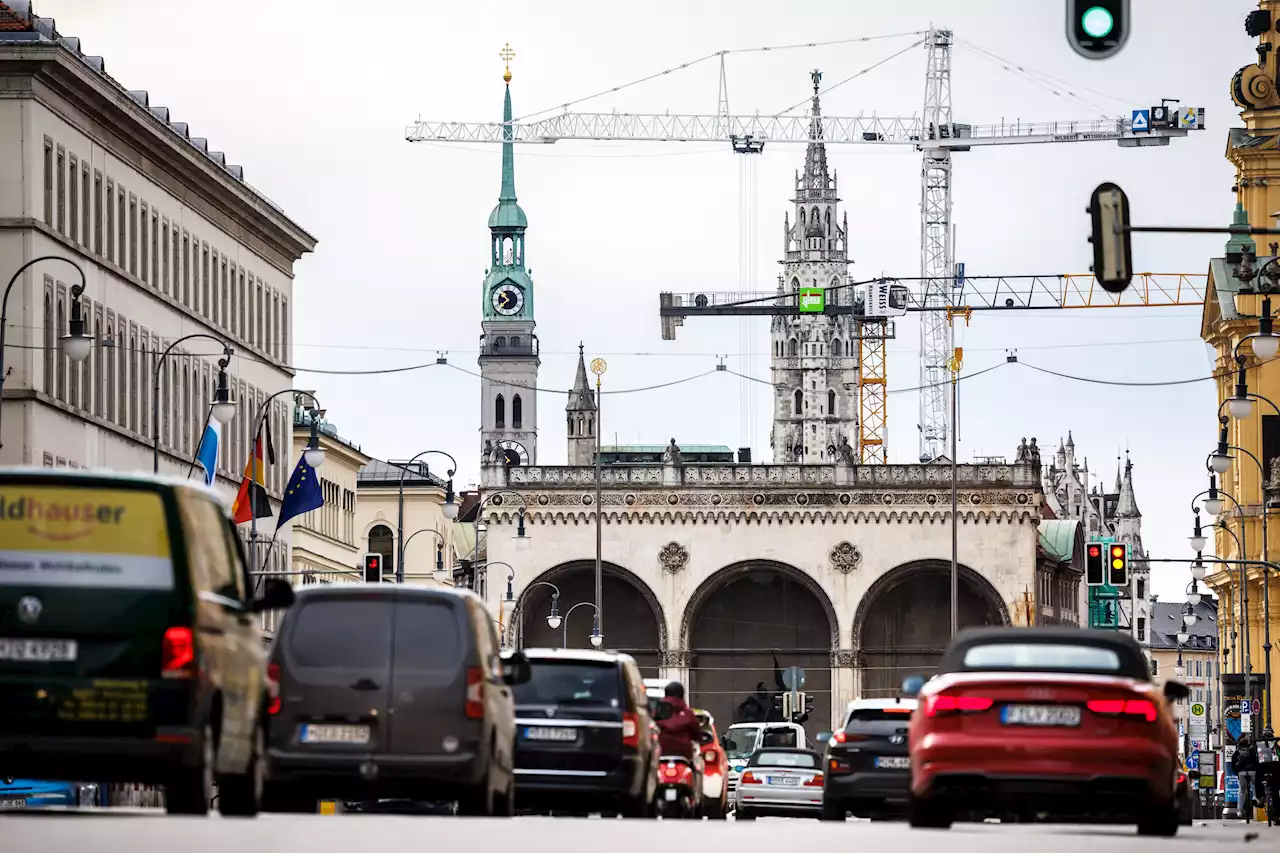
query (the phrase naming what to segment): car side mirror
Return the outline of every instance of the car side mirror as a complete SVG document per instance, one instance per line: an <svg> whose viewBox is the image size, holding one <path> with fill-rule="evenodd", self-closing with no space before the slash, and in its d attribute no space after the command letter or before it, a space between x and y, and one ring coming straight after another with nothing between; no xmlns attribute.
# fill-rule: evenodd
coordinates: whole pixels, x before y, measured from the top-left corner
<svg viewBox="0 0 1280 853"><path fill-rule="evenodd" d="M713 744L715 740L714 736L710 732L704 731L700 733L698 740L700 744L704 746Z"/></svg>
<svg viewBox="0 0 1280 853"><path fill-rule="evenodd" d="M259 613L267 611L287 609L295 602L295 595L292 586L285 580L278 578L267 578L264 583L261 595L252 602L252 612Z"/></svg>
<svg viewBox="0 0 1280 853"><path fill-rule="evenodd" d="M1179 681L1172 680L1168 680L1164 683L1163 690L1163 694L1166 699L1170 701L1180 701L1189 698L1191 694L1190 688L1185 684Z"/></svg>
<svg viewBox="0 0 1280 853"><path fill-rule="evenodd" d="M674 709L672 705L664 701L665 702L659 702L653 715L655 720L663 720L668 719L674 715Z"/></svg>
<svg viewBox="0 0 1280 853"><path fill-rule="evenodd" d="M832 732L828 731L819 732L815 739L819 743L826 743L830 740L832 736Z"/></svg>
<svg viewBox="0 0 1280 853"><path fill-rule="evenodd" d="M512 686L527 683L531 677L531 666L527 658L522 652L517 651L508 655L502 656L501 665L502 680L505 685Z"/></svg>
<svg viewBox="0 0 1280 853"><path fill-rule="evenodd" d="M905 678L902 683L902 692L906 697L911 698L916 697L924 686L924 677L917 675Z"/></svg>

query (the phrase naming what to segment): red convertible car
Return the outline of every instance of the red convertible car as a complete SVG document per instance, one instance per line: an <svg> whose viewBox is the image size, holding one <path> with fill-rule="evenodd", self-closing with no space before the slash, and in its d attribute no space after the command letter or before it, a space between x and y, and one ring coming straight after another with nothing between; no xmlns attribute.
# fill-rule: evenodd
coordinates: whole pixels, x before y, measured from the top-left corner
<svg viewBox="0 0 1280 853"><path fill-rule="evenodd" d="M1116 823L1136 822L1140 835L1174 836L1179 826L1176 787L1180 766L1170 702L1188 696L1187 686L1169 680L1162 690L1153 684L1142 649L1130 636L1117 632L1074 629L987 628L962 631L952 640L933 679L907 679L903 689L920 699L907 734L912 775L907 809L912 827L945 829L962 816L1101 820Z"/></svg>

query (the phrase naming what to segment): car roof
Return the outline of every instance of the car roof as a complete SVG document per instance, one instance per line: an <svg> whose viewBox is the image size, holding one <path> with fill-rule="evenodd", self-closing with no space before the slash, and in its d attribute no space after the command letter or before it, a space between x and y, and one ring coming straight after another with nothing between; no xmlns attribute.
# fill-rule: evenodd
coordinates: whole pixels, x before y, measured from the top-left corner
<svg viewBox="0 0 1280 853"><path fill-rule="evenodd" d="M357 582L353 583L319 584L297 587L295 595L298 602L314 599L347 598L377 594L388 598L433 599L461 600L471 598L483 602L476 594L469 589L443 586L418 586L406 584L376 583Z"/></svg>
<svg viewBox="0 0 1280 853"><path fill-rule="evenodd" d="M206 495L225 507L225 500L217 490L201 481L166 475L157 475L148 472L82 468L76 469L57 468L53 469L6 466L0 468L0 483L7 481L26 481L31 482L48 481L52 483L60 481L80 481L81 485L97 487L109 487L113 484L124 484L138 486L159 486L187 490Z"/></svg>
<svg viewBox="0 0 1280 853"><path fill-rule="evenodd" d="M938 675L949 673L975 671L963 665L965 654L976 646L999 644L1064 644L1108 649L1116 653L1120 660L1119 673L1100 673L1120 676L1142 681L1150 681L1150 670L1140 646L1131 635L1117 631L1065 628L1017 627L994 627L990 628L967 628L959 632L948 647L937 670Z"/></svg>
<svg viewBox="0 0 1280 853"><path fill-rule="evenodd" d="M557 660L605 663L618 663L633 662L633 658L628 654L617 652L581 649L545 648L528 648L521 650L529 660L538 660L553 661Z"/></svg>
<svg viewBox="0 0 1280 853"><path fill-rule="evenodd" d="M846 709L847 713L857 710L868 709L876 709L898 707L908 707L913 709L918 707L918 699L906 697L894 697L892 698L879 698L857 699L849 702Z"/></svg>

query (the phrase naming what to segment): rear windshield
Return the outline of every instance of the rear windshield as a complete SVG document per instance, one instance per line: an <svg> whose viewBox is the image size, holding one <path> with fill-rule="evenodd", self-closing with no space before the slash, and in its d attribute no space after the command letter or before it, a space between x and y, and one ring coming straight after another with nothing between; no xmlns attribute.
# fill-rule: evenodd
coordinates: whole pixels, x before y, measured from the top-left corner
<svg viewBox="0 0 1280 853"><path fill-rule="evenodd" d="M756 755L753 762L756 766L798 768L810 769L818 767L818 757L814 754L808 753L776 752L762 751Z"/></svg>
<svg viewBox="0 0 1280 853"><path fill-rule="evenodd" d="M464 650L464 638L455 607L452 603L441 601L401 601L396 603L394 635L394 663L396 671L453 671L459 669Z"/></svg>
<svg viewBox="0 0 1280 853"><path fill-rule="evenodd" d="M591 705L621 708L620 668L615 663L599 662L540 660L531 660L531 679L514 687L514 695L516 704L567 705Z"/></svg>
<svg viewBox="0 0 1280 853"><path fill-rule="evenodd" d="M796 747L800 746L798 734L795 729L785 728L765 729L761 744L762 747Z"/></svg>
<svg viewBox="0 0 1280 853"><path fill-rule="evenodd" d="M913 709L905 706L890 708L867 708L853 710L850 714L845 726L855 725L862 723L880 723L887 722L905 724L909 721Z"/></svg>
<svg viewBox="0 0 1280 853"><path fill-rule="evenodd" d="M731 729L725 733L722 741L728 758L732 759L749 757L755 750L759 734L759 729L755 728Z"/></svg>
<svg viewBox="0 0 1280 853"><path fill-rule="evenodd" d="M163 502L158 492L128 489L105 489L82 486L32 486L0 483L0 586L54 586L58 587L166 591L174 589L174 574L168 526Z"/></svg>
<svg viewBox="0 0 1280 853"><path fill-rule="evenodd" d="M964 669L977 670L1055 671L1068 672L1122 674L1121 657L1110 648L1086 645L1037 643L998 643L974 646L965 651L963 662Z"/></svg>
<svg viewBox="0 0 1280 853"><path fill-rule="evenodd" d="M291 661L299 666L362 669L385 669L389 666L391 602L386 599L341 599L308 601L292 613L293 626L288 641Z"/></svg>

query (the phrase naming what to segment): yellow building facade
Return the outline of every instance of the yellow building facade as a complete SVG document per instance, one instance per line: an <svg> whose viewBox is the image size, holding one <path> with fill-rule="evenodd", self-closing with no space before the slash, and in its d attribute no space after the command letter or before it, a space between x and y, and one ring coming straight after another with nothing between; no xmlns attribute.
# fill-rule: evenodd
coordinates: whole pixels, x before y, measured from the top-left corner
<svg viewBox="0 0 1280 853"><path fill-rule="evenodd" d="M1268 306L1273 316L1280 307L1280 280L1268 276L1278 268L1266 265L1280 253L1280 235L1249 238L1246 227L1274 228L1280 208L1280 95L1276 84L1280 63L1280 0L1261 0L1258 10L1250 15L1245 29L1258 39L1258 61L1242 68L1231 80L1231 92L1245 126L1229 130L1226 158L1235 166L1237 205L1233 223L1239 230L1228 239L1223 257L1210 260L1201 336L1214 350L1218 412L1205 429L1205 452L1212 450L1219 428L1225 424L1232 464L1217 480L1226 500L1220 519L1227 527L1215 529L1216 554L1223 559L1280 560L1280 476L1272 477L1272 461L1280 461L1280 359L1258 359L1247 337L1259 331L1259 316L1269 295L1276 303ZM1280 577L1258 566L1242 567L1211 564L1205 582L1219 598L1219 639L1224 673L1244 674L1244 660L1250 661L1256 695L1272 708L1276 697L1274 684L1261 688L1268 667L1267 634L1280 639ZM1244 368L1248 391L1276 404L1256 399L1247 418L1231 418L1226 401L1235 394L1238 370ZM1272 529L1264 551L1264 518ZM1224 685L1229 698L1233 687Z"/></svg>

